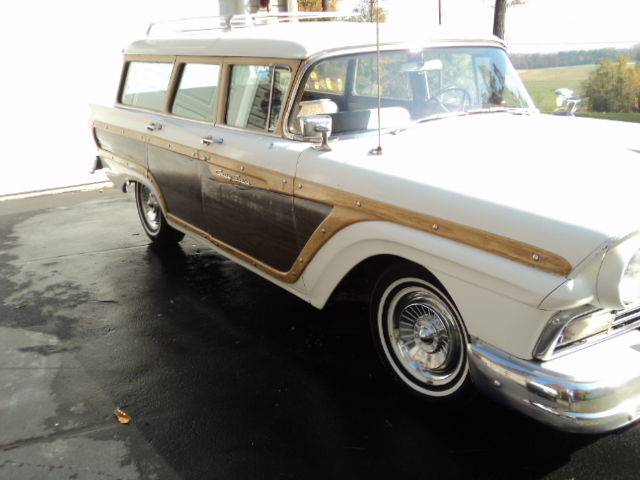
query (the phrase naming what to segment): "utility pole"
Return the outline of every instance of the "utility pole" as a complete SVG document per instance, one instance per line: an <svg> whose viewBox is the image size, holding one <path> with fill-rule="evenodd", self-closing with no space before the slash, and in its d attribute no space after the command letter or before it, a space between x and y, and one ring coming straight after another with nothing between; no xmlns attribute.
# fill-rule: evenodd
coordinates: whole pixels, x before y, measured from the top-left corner
<svg viewBox="0 0 640 480"><path fill-rule="evenodd" d="M442 0L438 0L438 23L441 27L442 23Z"/></svg>

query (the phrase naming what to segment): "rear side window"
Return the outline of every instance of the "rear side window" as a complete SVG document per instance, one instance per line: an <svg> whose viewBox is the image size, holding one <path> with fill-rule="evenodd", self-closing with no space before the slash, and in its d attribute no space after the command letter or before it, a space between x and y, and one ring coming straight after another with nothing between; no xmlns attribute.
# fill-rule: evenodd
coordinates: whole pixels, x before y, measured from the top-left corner
<svg viewBox="0 0 640 480"><path fill-rule="evenodd" d="M173 67L173 63L155 62L130 62L128 66L126 77L121 99L122 103L128 105L156 111L162 111L165 103L170 80Z"/></svg>
<svg viewBox="0 0 640 480"><path fill-rule="evenodd" d="M212 122L214 118L217 101L217 94L220 66L215 64L204 64L192 63L184 65L178 88L174 100L171 111L174 114L193 119Z"/></svg>
<svg viewBox="0 0 640 480"><path fill-rule="evenodd" d="M274 131L280 117L283 104L291 78L291 73L288 67L257 65L236 65L232 68L226 121L227 125L243 128L266 131Z"/></svg>

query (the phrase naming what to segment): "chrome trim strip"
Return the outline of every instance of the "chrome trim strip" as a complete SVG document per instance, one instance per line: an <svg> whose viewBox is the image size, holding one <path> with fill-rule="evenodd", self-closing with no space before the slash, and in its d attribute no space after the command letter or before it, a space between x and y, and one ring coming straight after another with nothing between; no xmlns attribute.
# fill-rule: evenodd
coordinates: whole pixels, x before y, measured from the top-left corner
<svg viewBox="0 0 640 480"><path fill-rule="evenodd" d="M487 394L528 416L557 429L579 433L598 433L614 430L637 420L640 416L640 331L629 334L576 353L576 357L570 361L541 362L516 358L479 340L475 340L468 347L471 375L476 386ZM609 374L586 374L584 366L598 364L611 366L600 370ZM636 362L629 366L629 358Z"/></svg>

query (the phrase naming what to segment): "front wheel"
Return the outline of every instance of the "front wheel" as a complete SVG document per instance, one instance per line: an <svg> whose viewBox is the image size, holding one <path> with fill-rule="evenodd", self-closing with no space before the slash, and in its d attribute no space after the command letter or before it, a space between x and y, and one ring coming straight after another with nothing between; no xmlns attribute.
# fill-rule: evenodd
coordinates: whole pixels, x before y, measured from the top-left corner
<svg viewBox="0 0 640 480"><path fill-rule="evenodd" d="M147 235L155 244L164 246L173 245L179 242L184 238L184 234L170 226L167 222L162 210L158 199L154 193L147 187L140 183L136 183L135 194L137 210L144 230Z"/></svg>
<svg viewBox="0 0 640 480"><path fill-rule="evenodd" d="M468 393L470 384L466 346L467 336L461 319L456 308L443 289L427 272L412 264L400 263L392 266L383 273L374 288L371 304L371 322L375 344L384 364L393 377L409 390L427 399L436 400L461 397Z"/></svg>

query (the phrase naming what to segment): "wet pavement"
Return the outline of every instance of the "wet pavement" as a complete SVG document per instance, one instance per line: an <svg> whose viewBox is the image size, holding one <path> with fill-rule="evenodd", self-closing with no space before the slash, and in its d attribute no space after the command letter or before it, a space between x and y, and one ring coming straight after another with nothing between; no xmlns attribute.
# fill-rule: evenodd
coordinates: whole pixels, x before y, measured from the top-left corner
<svg viewBox="0 0 640 480"><path fill-rule="evenodd" d="M346 298L321 312L187 238L178 249L163 252L152 248L140 228L132 197L111 190L0 202L0 479L267 479L464 478L637 479L640 468L640 425L602 436L582 436L553 431L479 396L463 406L434 406L404 395L381 371L372 346L364 306ZM119 424L112 412L119 406L134 418L131 424Z"/></svg>

